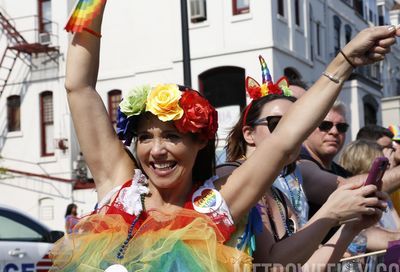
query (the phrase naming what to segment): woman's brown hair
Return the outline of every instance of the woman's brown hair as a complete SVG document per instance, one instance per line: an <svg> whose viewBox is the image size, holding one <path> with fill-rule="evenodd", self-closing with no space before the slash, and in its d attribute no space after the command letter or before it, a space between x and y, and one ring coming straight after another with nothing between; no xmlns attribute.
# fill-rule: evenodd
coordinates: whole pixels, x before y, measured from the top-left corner
<svg viewBox="0 0 400 272"><path fill-rule="evenodd" d="M249 109L245 108L241 113L240 118L236 124L232 129L229 134L227 138L227 144L225 148L226 150L227 161L234 161L238 160L243 157L246 153L247 149L247 144L243 136L242 129L244 124L249 126L254 127L254 122L259 119L264 105L272 101L279 99L285 99L294 102L297 100L295 97L281 95L271 94L252 101L247 107L251 107ZM287 173L291 173L294 169L295 165L291 165L291 171ZM246 119L244 122L244 116L247 109Z"/></svg>

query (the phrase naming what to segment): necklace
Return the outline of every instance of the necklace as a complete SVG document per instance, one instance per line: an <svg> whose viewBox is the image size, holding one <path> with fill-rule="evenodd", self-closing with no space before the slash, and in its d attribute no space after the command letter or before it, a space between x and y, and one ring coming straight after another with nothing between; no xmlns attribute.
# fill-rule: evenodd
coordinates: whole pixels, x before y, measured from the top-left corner
<svg viewBox="0 0 400 272"><path fill-rule="evenodd" d="M142 209L136 217L132 222L128 230L128 232L127 236L125 240L120 246L116 256L118 260L122 260L124 258L126 249L130 241L134 235L135 234L134 230L136 225L139 220L145 209L145 204L144 202L146 194L142 193L141 195L140 193L140 197L142 208ZM110 266L104 271L107 272L128 272L128 271L123 265L119 264L115 264Z"/></svg>
<svg viewBox="0 0 400 272"><path fill-rule="evenodd" d="M302 210L300 198L301 198L302 189L300 185L300 183L296 175L293 173L292 177L294 177L295 184L294 184L293 188L297 186L298 190L297 191L297 195L295 199L295 197L291 187L288 180L287 180L286 176L281 175L281 178L284 180L289 192L292 204L297 214L299 214L301 211Z"/></svg>
<svg viewBox="0 0 400 272"><path fill-rule="evenodd" d="M122 259L124 258L125 251L128 244L131 239L135 233L134 232L134 228L135 226L142 214L144 209L145 209L144 200L146 195L144 194L142 194L140 195L141 199L142 209L138 215L136 217L131 224L128 231L127 237L124 242L123 245L122 243L117 254L117 258L121 260Z"/></svg>

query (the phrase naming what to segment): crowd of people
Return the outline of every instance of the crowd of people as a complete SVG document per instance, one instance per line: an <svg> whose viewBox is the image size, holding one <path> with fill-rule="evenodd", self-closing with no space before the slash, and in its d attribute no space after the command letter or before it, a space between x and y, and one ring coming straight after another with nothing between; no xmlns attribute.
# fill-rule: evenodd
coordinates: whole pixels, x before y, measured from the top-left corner
<svg viewBox="0 0 400 272"><path fill-rule="evenodd" d="M344 82L356 67L382 61L400 34L400 30L394 26L379 26L366 29L357 34L330 63L321 77L304 92L305 86L288 82L285 78L273 81L261 56L261 84L251 77L246 78L246 89L252 101L243 111L239 120L229 135L226 148L228 161L221 166L215 166L215 139L218 126L216 110L201 94L191 88L174 84L145 85L135 88L126 94L119 107L117 133L110 122L108 113L95 87L99 68L100 37L104 6L101 13L83 32L74 33L68 51L65 85L72 117L81 149L95 181L98 201L93 212L79 221L68 236L57 242L52 251L53 263L52 271L248 271L267 268L281 271L294 263L294 270L322 271L339 262L356 236L362 231L367 235L366 251L386 248L388 241L400 239L397 224L398 217L384 192L391 193L400 187L400 169L394 162L399 159L400 148L395 144L382 145L381 137L371 140L378 144L373 145L361 140L346 149L341 160L342 166L332 161L343 145L348 127L344 105L336 101ZM384 176L382 192L373 185L363 186L367 169L363 160L358 160L362 151L369 162L376 156L388 155L393 163ZM364 151L365 147L375 151Z"/></svg>

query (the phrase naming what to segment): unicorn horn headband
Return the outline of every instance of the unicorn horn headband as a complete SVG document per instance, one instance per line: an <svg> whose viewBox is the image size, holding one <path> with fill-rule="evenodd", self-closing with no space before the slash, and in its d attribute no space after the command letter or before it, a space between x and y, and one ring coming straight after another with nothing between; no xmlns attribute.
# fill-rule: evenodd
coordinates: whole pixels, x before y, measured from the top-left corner
<svg viewBox="0 0 400 272"><path fill-rule="evenodd" d="M400 126L390 125L388 128L393 134L394 135L392 139L396 141L400 140L400 129L399 131Z"/></svg>
<svg viewBox="0 0 400 272"><path fill-rule="evenodd" d="M272 94L286 96L292 96L292 92L289 88L288 80L284 75L275 83L273 83L271 75L267 65L263 57L259 54L259 59L261 67L262 81L261 86L254 78L247 76L245 83L245 87L247 92L252 100L248 106L246 107L243 119L243 126L245 126L248 113L252 105L253 101L265 96Z"/></svg>

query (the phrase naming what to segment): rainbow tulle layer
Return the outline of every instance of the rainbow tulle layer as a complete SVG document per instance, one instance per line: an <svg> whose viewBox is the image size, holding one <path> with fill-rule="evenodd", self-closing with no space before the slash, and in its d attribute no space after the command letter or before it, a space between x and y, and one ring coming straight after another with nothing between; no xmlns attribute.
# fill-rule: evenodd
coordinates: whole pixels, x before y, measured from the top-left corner
<svg viewBox="0 0 400 272"><path fill-rule="evenodd" d="M54 265L51 271L83 271L87 272L98 271L103 271L111 265L116 264L124 265L128 271L216 271L251 271L251 257L236 249L222 244L224 238L210 219L192 210L183 209L172 216L154 212L145 220L129 243L124 257L120 262L116 257L119 248L126 238L129 226L121 215L92 215L84 219L76 226L74 234L68 236L57 242L52 251Z"/></svg>

